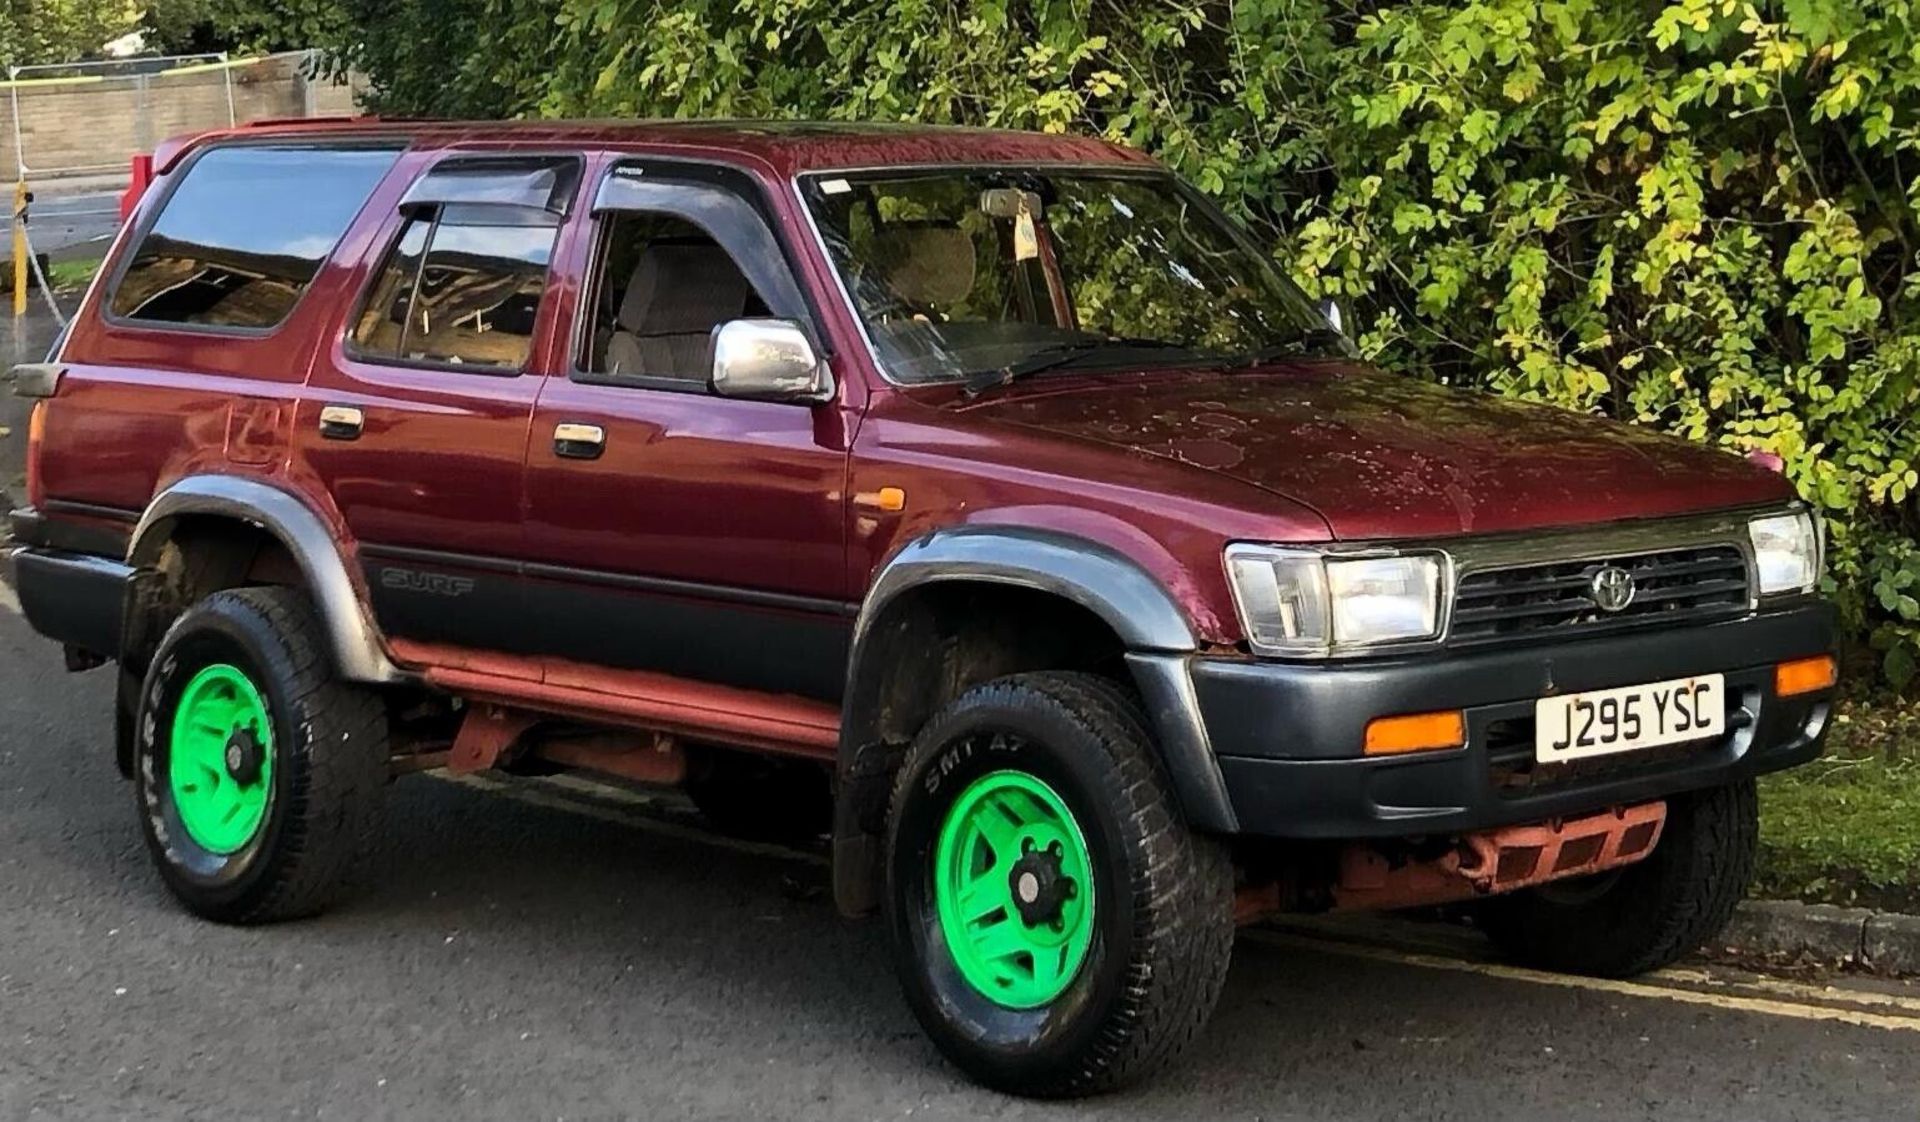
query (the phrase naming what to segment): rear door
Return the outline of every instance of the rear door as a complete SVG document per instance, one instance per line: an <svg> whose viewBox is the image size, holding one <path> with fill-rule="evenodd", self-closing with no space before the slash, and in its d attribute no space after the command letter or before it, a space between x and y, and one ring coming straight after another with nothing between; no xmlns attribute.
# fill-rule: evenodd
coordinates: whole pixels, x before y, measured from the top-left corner
<svg viewBox="0 0 1920 1122"><path fill-rule="evenodd" d="M710 334L719 324L749 315L795 319L821 339L763 196L745 173L727 168L666 160L622 160L596 186L590 226L577 241L567 272L585 277L574 333L539 401L529 446L526 594L550 653L576 661L831 700L839 696L854 611L846 589L846 470L855 410L844 399L817 405L728 399L710 393Z"/></svg>
<svg viewBox="0 0 1920 1122"><path fill-rule="evenodd" d="M509 650L522 630L516 569L523 549L523 478L529 420L544 372L534 360L554 322L548 279L555 242L583 178L584 161L577 155L500 155L438 154L387 215L374 251L356 272L355 297L342 299L330 344L317 356L295 424L298 466L331 495L359 549L377 621L390 638Z"/></svg>

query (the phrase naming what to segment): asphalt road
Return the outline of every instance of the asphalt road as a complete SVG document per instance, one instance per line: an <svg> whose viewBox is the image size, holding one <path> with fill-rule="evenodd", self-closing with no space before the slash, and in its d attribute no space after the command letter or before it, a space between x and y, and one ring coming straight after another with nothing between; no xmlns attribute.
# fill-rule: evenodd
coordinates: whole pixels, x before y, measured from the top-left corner
<svg viewBox="0 0 1920 1122"><path fill-rule="evenodd" d="M0 1118L833 1119L910 1118L1625 1119L1920 1119L1920 987L1820 987L1690 970L1628 987L1569 982L1477 963L1472 946L1427 956L1292 935L1244 936L1222 1006L1192 1059L1143 1090L1075 1105L1027 1103L979 1091L958 1078L920 1037L888 976L878 929L834 917L819 861L738 850L661 826L633 792L558 781L404 779L395 785L378 877L356 902L319 920L265 929L222 929L182 915L149 871L126 786L107 759L109 682L102 673L66 676L52 647L31 636L0 589Z"/></svg>
<svg viewBox="0 0 1920 1122"><path fill-rule="evenodd" d="M37 189L35 202L30 207L30 236L36 251L53 255L55 260L75 260L101 257L119 225L119 190L72 189L56 185Z"/></svg>

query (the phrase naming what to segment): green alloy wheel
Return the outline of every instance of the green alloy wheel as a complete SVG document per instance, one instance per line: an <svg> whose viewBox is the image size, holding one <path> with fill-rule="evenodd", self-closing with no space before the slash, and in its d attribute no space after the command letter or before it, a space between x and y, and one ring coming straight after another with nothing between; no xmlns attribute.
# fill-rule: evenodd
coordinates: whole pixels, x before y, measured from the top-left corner
<svg viewBox="0 0 1920 1122"><path fill-rule="evenodd" d="M1043 781L1022 771L1001 770L978 778L958 796L945 817L936 847L934 893L939 922L960 975L979 992L1007 1008L1030 1009L1052 1002L1075 980L1092 944L1096 903L1087 844L1077 823L1059 795Z"/></svg>
<svg viewBox="0 0 1920 1122"><path fill-rule="evenodd" d="M379 693L335 678L327 629L306 594L290 587L249 587L218 591L191 605L175 620L145 668L134 716L133 760L136 801L147 848L166 887L193 913L224 923L259 923L313 915L357 881L373 852L390 766L387 703Z"/></svg>
<svg viewBox="0 0 1920 1122"><path fill-rule="evenodd" d="M175 709L168 766L168 778L183 827L194 841L214 854L234 854L252 840L266 818L273 773L273 733L266 706L259 690L242 670L222 662L202 669L184 688Z"/></svg>
<svg viewBox="0 0 1920 1122"><path fill-rule="evenodd" d="M1226 846L1187 827L1160 760L1147 715L1127 683L1074 671L1038 671L979 682L928 717L899 764L887 810L882 897L895 969L908 1004L936 1047L970 1076L1001 1091L1047 1097L1086 1095L1129 1084L1172 1058L1193 1040L1221 992L1233 944L1233 867Z"/></svg>

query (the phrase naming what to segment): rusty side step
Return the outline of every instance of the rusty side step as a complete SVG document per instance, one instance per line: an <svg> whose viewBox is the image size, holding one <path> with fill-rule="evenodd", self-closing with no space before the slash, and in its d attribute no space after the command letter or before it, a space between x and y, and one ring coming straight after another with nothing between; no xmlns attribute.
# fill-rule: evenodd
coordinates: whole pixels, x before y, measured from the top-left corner
<svg viewBox="0 0 1920 1122"><path fill-rule="evenodd" d="M823 760L834 760L838 750L840 716L838 707L823 701L712 684L644 671L614 670L555 659L517 656L393 640L393 655L433 686L474 701L554 715Z"/></svg>

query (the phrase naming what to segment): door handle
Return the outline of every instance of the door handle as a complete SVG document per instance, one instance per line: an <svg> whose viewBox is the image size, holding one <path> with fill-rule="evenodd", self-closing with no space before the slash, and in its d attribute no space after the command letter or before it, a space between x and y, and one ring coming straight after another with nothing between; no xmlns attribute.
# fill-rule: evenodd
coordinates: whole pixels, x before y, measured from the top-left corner
<svg viewBox="0 0 1920 1122"><path fill-rule="evenodd" d="M569 422L556 425L553 436L553 445L556 454L564 458L583 459L596 459L603 453L605 442L605 432L600 426Z"/></svg>
<svg viewBox="0 0 1920 1122"><path fill-rule="evenodd" d="M319 420L319 432L324 439L337 440L356 440L361 436L364 426L364 412L359 408L340 405L327 405L321 409Z"/></svg>

